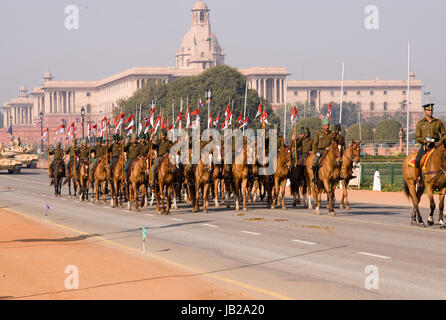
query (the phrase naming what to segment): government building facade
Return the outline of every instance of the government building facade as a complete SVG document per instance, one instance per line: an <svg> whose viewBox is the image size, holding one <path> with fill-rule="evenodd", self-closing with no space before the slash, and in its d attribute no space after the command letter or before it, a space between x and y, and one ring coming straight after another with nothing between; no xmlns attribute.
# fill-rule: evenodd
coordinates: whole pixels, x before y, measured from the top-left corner
<svg viewBox="0 0 446 320"><path fill-rule="evenodd" d="M0 132L0 140L5 141L9 139L5 129L12 125L14 137L28 137L30 141L36 142L40 137L40 127L34 125L40 114L44 115L43 128L49 127L51 135L64 119L68 124L80 118L81 107L86 111L86 120L98 121L105 116L110 117L119 100L129 98L150 79L156 79L169 83L180 77L195 76L212 67L225 64L225 53L211 28L209 7L200 0L192 7L192 26L184 36L175 56L175 67L135 67L97 81L62 81L54 78L50 71L44 75L42 84L28 92L25 86L20 87L18 96L3 104L3 128ZM341 81L305 81L287 80L289 74L285 67L278 67L256 67L238 70L247 78L248 88L256 90L260 97L269 101L275 107L285 104L305 103L319 111L322 105L331 101L340 102ZM405 111L405 98L404 91L407 86L407 80L388 81L378 79L371 81L344 81L344 102L353 102L359 104L364 115L385 112ZM411 110L420 110L422 101L422 83L412 75L411 86Z"/></svg>

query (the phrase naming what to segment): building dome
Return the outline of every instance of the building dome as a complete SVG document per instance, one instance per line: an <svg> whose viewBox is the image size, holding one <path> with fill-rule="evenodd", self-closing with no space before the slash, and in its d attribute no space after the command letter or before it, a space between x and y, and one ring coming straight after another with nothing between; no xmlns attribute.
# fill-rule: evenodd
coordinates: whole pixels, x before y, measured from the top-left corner
<svg viewBox="0 0 446 320"><path fill-rule="evenodd" d="M27 97L27 88L23 85L22 85L19 90L19 97Z"/></svg>
<svg viewBox="0 0 446 320"><path fill-rule="evenodd" d="M200 0L196 2L192 10L193 11L200 11L204 10L209 11L208 7L204 1Z"/></svg>
<svg viewBox="0 0 446 320"><path fill-rule="evenodd" d="M49 72L46 72L44 76L44 80L47 81L52 80L53 78L52 74L48 71Z"/></svg>

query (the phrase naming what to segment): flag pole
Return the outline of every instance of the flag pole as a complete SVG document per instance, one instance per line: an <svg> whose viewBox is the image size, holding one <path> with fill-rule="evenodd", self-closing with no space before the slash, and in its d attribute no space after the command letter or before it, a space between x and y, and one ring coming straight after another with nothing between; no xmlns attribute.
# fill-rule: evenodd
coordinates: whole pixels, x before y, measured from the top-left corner
<svg viewBox="0 0 446 320"><path fill-rule="evenodd" d="M342 72L341 89L341 94L340 105L340 109L339 124L343 123L342 122L342 112L343 102L343 98L344 76L344 62L342 62ZM330 122L331 124L331 121Z"/></svg>
<svg viewBox="0 0 446 320"><path fill-rule="evenodd" d="M407 70L408 74L407 91L407 114L406 127L407 125L406 134L406 155L409 155L409 136L410 108L410 41L408 41L408 57Z"/></svg>
<svg viewBox="0 0 446 320"><path fill-rule="evenodd" d="M287 77L285 80L284 97L284 127L283 132L285 142L286 140L286 119L287 101Z"/></svg>
<svg viewBox="0 0 446 320"><path fill-rule="evenodd" d="M246 81L245 93L244 108L244 115L243 120L247 119L246 118L246 114L247 100L248 82L248 81ZM245 131L245 127L243 127L243 135Z"/></svg>

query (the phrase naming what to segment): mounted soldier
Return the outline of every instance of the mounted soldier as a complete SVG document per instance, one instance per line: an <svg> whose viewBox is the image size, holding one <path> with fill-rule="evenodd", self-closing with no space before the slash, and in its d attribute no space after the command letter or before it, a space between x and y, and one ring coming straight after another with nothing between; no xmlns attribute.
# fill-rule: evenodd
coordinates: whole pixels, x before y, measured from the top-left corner
<svg viewBox="0 0 446 320"><path fill-rule="evenodd" d="M157 150L157 158L155 159L153 164L151 168L151 177L150 186L153 191L155 187L155 175L162 160L165 154L169 153L171 145L171 143L167 138L166 136L167 134L165 129L161 129L159 139L154 139L153 142L153 148Z"/></svg>
<svg viewBox="0 0 446 320"><path fill-rule="evenodd" d="M420 163L423 155L430 151L432 148L440 146L444 142L446 141L446 131L443 122L439 119L433 117L433 109L434 103L423 105L425 117L417 123L415 134L416 142L420 143L421 145L417 154L415 162L415 168L420 169ZM421 170L419 170L420 177L421 177ZM419 179L417 183L420 184L420 179Z"/></svg>
<svg viewBox="0 0 446 320"><path fill-rule="evenodd" d="M325 118L322 121L322 130L318 131L315 135L313 142L312 149L314 153L314 158L312 166L313 173L314 176L311 182L318 183L318 179L319 161L326 151L328 151L334 137L334 133L328 128L330 124L329 119Z"/></svg>
<svg viewBox="0 0 446 320"><path fill-rule="evenodd" d="M111 154L111 160L109 164L109 170L112 176L113 168L116 162L121 154L121 149L122 147L120 137L117 133L113 137L113 145L112 143L109 147L108 145L108 152L112 153Z"/></svg>
<svg viewBox="0 0 446 320"><path fill-rule="evenodd" d="M140 146L137 140L138 136L136 133L132 133L130 143L126 143L124 149L125 152L127 152L127 160L124 169L124 184L127 184L128 169L133 161L135 159L139 156L140 152Z"/></svg>
<svg viewBox="0 0 446 320"><path fill-rule="evenodd" d="M51 182L50 185L53 185L54 181L53 173L54 165L57 160L62 160L62 163L65 155L64 151L61 147L61 142L57 142L54 150L49 151L49 155L54 155L53 158L53 159L49 167L49 178L51 178ZM63 163L64 169L65 169L65 163Z"/></svg>
<svg viewBox="0 0 446 320"><path fill-rule="evenodd" d="M106 154L107 150L107 141L102 138L103 137L98 137L96 140L96 145L92 150L91 148L91 152L94 152L94 158L91 164L90 171L90 175L93 177L99 159Z"/></svg>
<svg viewBox="0 0 446 320"><path fill-rule="evenodd" d="M72 163L79 152L79 147L77 147L77 141L76 139L72 139L72 144L71 146L67 146L65 150L65 153L70 155L70 156L66 169L67 173L66 176L69 176L69 173L70 167Z"/></svg>
<svg viewBox="0 0 446 320"><path fill-rule="evenodd" d="M151 144L148 139L147 135L143 133L141 133L139 138L140 148L140 156L147 156L149 153L151 148Z"/></svg>
<svg viewBox="0 0 446 320"><path fill-rule="evenodd" d="M90 151L88 147L87 148L87 143L86 139L83 139L81 145L82 146L78 149L79 161L77 164L77 169L76 167L77 171L81 162L85 161L88 163L90 155Z"/></svg>

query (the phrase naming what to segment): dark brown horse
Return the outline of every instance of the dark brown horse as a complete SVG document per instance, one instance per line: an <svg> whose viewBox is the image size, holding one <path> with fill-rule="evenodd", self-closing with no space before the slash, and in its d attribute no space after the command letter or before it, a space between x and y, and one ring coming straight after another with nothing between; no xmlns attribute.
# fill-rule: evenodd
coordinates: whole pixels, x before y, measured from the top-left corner
<svg viewBox="0 0 446 320"><path fill-rule="evenodd" d="M55 194L56 198L61 196L61 192L63 179L65 176L66 171L65 164L64 160L60 159L56 159L58 160L54 160L53 169L53 178L54 184Z"/></svg>
<svg viewBox="0 0 446 320"><path fill-rule="evenodd" d="M67 175L66 180L68 183L69 192L69 196L72 197L71 188L71 182L73 182L73 194L75 198L77 195L77 190L79 182L79 173L77 169L76 170L77 162L77 157L74 157L74 158L70 165L67 169L68 174Z"/></svg>
<svg viewBox="0 0 446 320"><path fill-rule="evenodd" d="M342 159L341 176L345 178L341 182L343 193L340 202L340 208L343 209L344 205L344 200L345 202L346 209L350 209L348 199L348 195L347 188L351 179L353 171L353 164L356 163L356 164L360 162L360 141L353 141L347 148L344 152Z"/></svg>
<svg viewBox="0 0 446 320"><path fill-rule="evenodd" d="M334 191L338 183L340 170L338 165L342 158L340 149L336 139L333 139L328 151L326 153L322 160L320 168L318 172L319 180L318 184L312 183L313 175L312 165L315 153L313 152L307 157L306 164L306 168L308 173L308 177L311 182L310 183L315 204L315 208L314 213L318 215L320 214L321 200L321 195L324 190L327 194L328 198L328 208L330 216L335 216L334 207Z"/></svg>
<svg viewBox="0 0 446 320"><path fill-rule="evenodd" d="M277 166L274 175L274 200L272 206L273 209L277 205L279 197L279 191L281 195L281 201L282 209L286 209L285 200L285 189L288 178L292 168L291 147L289 146L283 146L278 152L277 161Z"/></svg>
<svg viewBox="0 0 446 320"><path fill-rule="evenodd" d="M436 206L433 196L434 191L439 191L439 221L441 229L445 227L443 216L444 203L444 199L446 191L446 149L443 143L440 146L436 148L428 159L425 165L426 169L422 171L422 177L421 184L417 189L416 182L419 176L419 169L409 166L409 159L415 154L412 154L406 157L402 165L402 170L404 181L404 189L407 196L410 196L413 204L413 208L411 220L411 224L423 227L425 226L418 207L420 200L425 188L430 204L430 213L427 221L429 225L434 225L434 220L433 215Z"/></svg>

